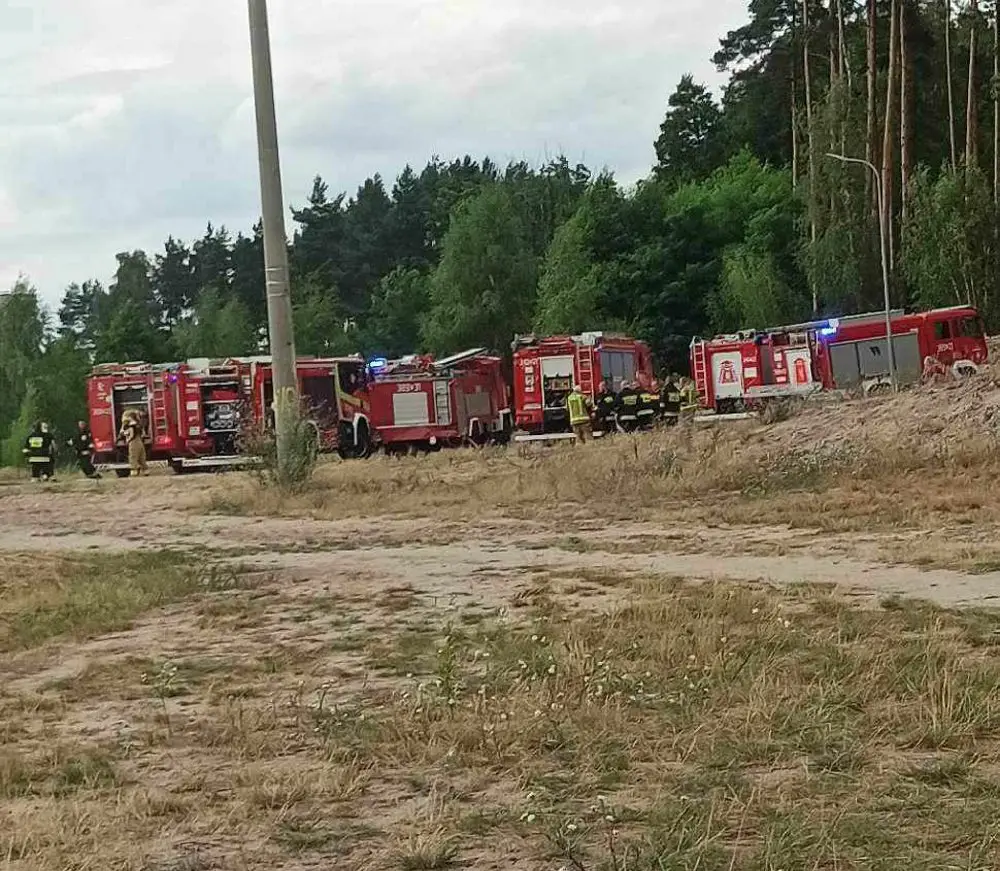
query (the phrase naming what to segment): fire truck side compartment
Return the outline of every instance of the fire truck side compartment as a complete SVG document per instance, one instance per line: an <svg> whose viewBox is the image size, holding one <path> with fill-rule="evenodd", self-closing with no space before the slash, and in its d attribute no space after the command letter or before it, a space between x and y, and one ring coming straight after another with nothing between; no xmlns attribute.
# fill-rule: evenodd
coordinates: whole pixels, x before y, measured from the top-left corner
<svg viewBox="0 0 1000 871"><path fill-rule="evenodd" d="M835 384L842 389L855 386L865 380L887 376L889 372L886 341L884 337L832 344L828 347ZM898 378L904 383L917 380L921 373L921 360L917 332L893 336L893 347Z"/></svg>
<svg viewBox="0 0 1000 871"><path fill-rule="evenodd" d="M421 426L430 424L430 413L427 393L423 391L418 392L396 393L392 396L393 412L393 426Z"/></svg>

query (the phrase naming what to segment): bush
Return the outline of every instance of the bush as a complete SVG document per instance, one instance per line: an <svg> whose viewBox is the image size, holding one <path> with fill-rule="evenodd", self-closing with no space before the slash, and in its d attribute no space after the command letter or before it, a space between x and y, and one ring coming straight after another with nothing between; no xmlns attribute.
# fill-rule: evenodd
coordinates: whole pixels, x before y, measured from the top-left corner
<svg viewBox="0 0 1000 871"><path fill-rule="evenodd" d="M255 472L260 482L264 486L293 490L299 489L309 481L315 469L319 448L319 434L315 424L309 419L298 417L290 441L289 457L284 470L279 463L276 434L272 429L258 427L244 434L242 441L243 453L256 458Z"/></svg>

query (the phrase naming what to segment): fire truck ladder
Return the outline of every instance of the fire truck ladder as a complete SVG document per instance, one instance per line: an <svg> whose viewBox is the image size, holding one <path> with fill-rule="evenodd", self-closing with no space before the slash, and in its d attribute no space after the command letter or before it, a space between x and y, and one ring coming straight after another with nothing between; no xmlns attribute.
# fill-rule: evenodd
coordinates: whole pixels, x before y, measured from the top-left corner
<svg viewBox="0 0 1000 871"><path fill-rule="evenodd" d="M586 396L593 396L594 386L593 362L589 347L577 346L576 350L577 368L579 375L579 381L578 385L581 392Z"/></svg>
<svg viewBox="0 0 1000 871"><path fill-rule="evenodd" d="M694 344L693 355L693 366L694 370L692 373L695 383L695 387L700 391L704 391L708 382L705 343L697 339Z"/></svg>
<svg viewBox="0 0 1000 871"><path fill-rule="evenodd" d="M157 436L165 436L168 432L167 407L166 388L160 384L156 384L153 390L153 408L154 434Z"/></svg>

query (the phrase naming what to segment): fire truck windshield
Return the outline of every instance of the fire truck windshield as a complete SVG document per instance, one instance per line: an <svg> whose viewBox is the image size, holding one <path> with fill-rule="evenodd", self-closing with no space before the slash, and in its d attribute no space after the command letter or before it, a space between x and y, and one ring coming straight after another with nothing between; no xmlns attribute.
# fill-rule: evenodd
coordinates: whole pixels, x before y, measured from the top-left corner
<svg viewBox="0 0 1000 871"><path fill-rule="evenodd" d="M982 338L985 334L984 326L981 318L975 317L965 317L960 324L960 335L964 338Z"/></svg>

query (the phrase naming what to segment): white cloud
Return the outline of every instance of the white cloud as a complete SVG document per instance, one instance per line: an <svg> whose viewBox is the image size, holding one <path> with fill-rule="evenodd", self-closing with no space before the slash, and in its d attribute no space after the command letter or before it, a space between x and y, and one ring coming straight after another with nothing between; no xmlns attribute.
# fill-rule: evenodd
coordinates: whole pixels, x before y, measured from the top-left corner
<svg viewBox="0 0 1000 871"><path fill-rule="evenodd" d="M743 0L367 0L270 0L271 26L286 198L300 204L317 172L335 189L352 189L376 171L390 180L406 162L419 166L434 154L538 160L561 152L596 167L608 166L629 181L646 172L667 97L683 72L717 83L710 59L719 37L745 18ZM259 210L246 0L8 0L0 8L0 287L23 270L53 303L70 281L109 276L117 250L142 247L155 252L170 233L190 239L209 221L244 230L255 220Z"/></svg>

